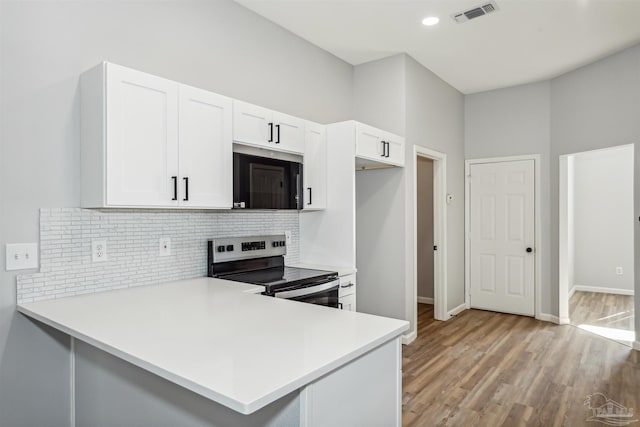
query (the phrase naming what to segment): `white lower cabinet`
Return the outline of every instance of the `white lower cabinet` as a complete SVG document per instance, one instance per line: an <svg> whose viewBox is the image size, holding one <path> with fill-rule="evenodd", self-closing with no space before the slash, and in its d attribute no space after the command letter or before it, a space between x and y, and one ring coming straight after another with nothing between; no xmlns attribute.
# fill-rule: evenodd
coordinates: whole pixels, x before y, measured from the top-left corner
<svg viewBox="0 0 640 427"><path fill-rule="evenodd" d="M152 75L110 63L103 63L83 74L81 78L81 169L82 207L149 207L232 208L232 102L229 98Z"/></svg>
<svg viewBox="0 0 640 427"><path fill-rule="evenodd" d="M349 311L356 311L356 274L349 275L340 277L339 300L340 305L341 309Z"/></svg>
<svg viewBox="0 0 640 427"><path fill-rule="evenodd" d="M396 338L303 388L300 394L300 427L320 427L333 426L348 427L352 426L381 427L401 427L401 401L402 385L401 350L400 338Z"/></svg>

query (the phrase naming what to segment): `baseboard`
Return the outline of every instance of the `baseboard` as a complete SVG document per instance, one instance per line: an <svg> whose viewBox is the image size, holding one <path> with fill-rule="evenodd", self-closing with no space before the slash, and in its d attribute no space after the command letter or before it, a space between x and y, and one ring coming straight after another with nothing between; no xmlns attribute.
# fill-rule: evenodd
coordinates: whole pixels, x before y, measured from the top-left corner
<svg viewBox="0 0 640 427"><path fill-rule="evenodd" d="M559 320L558 324L561 325L565 325L570 324L570 319L569 317L565 317L563 318L559 318Z"/></svg>
<svg viewBox="0 0 640 427"><path fill-rule="evenodd" d="M402 344L405 345L411 344L417 337L417 333L415 330L407 334L406 334L402 336Z"/></svg>
<svg viewBox="0 0 640 427"><path fill-rule="evenodd" d="M632 345L632 348L637 351L640 351L640 341L634 341Z"/></svg>
<svg viewBox="0 0 640 427"><path fill-rule="evenodd" d="M569 298L577 291L587 292L602 293L610 294L634 296L634 290L623 289L603 287L586 286L578 285L574 285L571 289L569 293Z"/></svg>
<svg viewBox="0 0 640 427"><path fill-rule="evenodd" d="M463 311L467 309L467 307L466 303L463 303L449 311L448 312L448 317L452 317L455 316Z"/></svg>
<svg viewBox="0 0 640 427"><path fill-rule="evenodd" d="M434 303L434 299L430 297L424 297L418 296L417 298L417 302L420 303L425 304L429 304L433 305Z"/></svg>
<svg viewBox="0 0 640 427"><path fill-rule="evenodd" d="M553 323L558 324L564 324L562 323L561 323L559 317L557 316L546 313L540 313L536 318L539 320ZM568 318L567 320L566 318L567 322L568 324Z"/></svg>

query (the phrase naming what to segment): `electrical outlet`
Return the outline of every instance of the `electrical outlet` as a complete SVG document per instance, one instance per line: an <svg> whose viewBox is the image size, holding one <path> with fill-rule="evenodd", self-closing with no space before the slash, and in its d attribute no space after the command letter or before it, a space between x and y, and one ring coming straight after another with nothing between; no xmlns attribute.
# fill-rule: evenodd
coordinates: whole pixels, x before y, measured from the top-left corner
<svg viewBox="0 0 640 427"><path fill-rule="evenodd" d="M106 261L107 257L107 240L92 240L92 262L101 262Z"/></svg>
<svg viewBox="0 0 640 427"><path fill-rule="evenodd" d="M159 252L159 256L170 256L171 254L171 239L168 237L162 237L159 242L160 246Z"/></svg>
<svg viewBox="0 0 640 427"><path fill-rule="evenodd" d="M286 240L286 244L288 247L291 243L292 239L292 234L290 230L288 230L284 232Z"/></svg>
<svg viewBox="0 0 640 427"><path fill-rule="evenodd" d="M6 271L28 269L33 269L38 267L38 248L37 243L27 243L23 244L6 244Z"/></svg>
<svg viewBox="0 0 640 427"><path fill-rule="evenodd" d="M619 275L623 275L623 268L621 267L616 267L616 274Z"/></svg>

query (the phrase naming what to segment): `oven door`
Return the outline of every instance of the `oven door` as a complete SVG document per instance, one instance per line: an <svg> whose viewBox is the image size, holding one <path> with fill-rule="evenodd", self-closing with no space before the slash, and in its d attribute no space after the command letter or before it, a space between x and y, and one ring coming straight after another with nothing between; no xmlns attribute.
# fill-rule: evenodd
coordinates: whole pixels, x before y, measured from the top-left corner
<svg viewBox="0 0 640 427"><path fill-rule="evenodd" d="M320 284L297 289L288 290L280 292L277 292L273 295L277 298L281 298L336 308L339 308L339 280L332 280L328 282Z"/></svg>

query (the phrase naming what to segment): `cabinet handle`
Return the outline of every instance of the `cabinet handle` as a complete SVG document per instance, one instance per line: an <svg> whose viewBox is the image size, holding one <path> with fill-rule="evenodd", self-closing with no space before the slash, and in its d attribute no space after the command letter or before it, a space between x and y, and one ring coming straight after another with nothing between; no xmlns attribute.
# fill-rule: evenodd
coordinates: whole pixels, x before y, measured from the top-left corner
<svg viewBox="0 0 640 427"><path fill-rule="evenodd" d="M280 142L280 124L278 124L274 127L276 127L277 133L277 138L275 142L277 144L281 143Z"/></svg>
<svg viewBox="0 0 640 427"><path fill-rule="evenodd" d="M170 200L177 200L177 176L172 176L171 178L173 181L173 192L174 194L172 199Z"/></svg>
<svg viewBox="0 0 640 427"><path fill-rule="evenodd" d="M349 282L349 283L345 285L341 285L341 288L349 288L354 286L355 285L351 282Z"/></svg>
<svg viewBox="0 0 640 427"><path fill-rule="evenodd" d="M189 178L187 177L183 177L183 179L185 183L185 199L184 197L183 201L188 201L189 199Z"/></svg>
<svg viewBox="0 0 640 427"><path fill-rule="evenodd" d="M273 142L273 123L269 122L271 123L268 123L270 130L270 137L268 141L269 142Z"/></svg>
<svg viewBox="0 0 640 427"><path fill-rule="evenodd" d="M383 148L382 152L381 157L387 157L385 156L386 150L386 145L385 141L381 141L382 147Z"/></svg>
<svg viewBox="0 0 640 427"><path fill-rule="evenodd" d="M386 152L387 150L386 158L390 157L390 144L389 142L385 142L387 148Z"/></svg>
<svg viewBox="0 0 640 427"><path fill-rule="evenodd" d="M309 190L309 200L307 204L307 205L311 205L312 203L312 188L310 187L306 188Z"/></svg>

